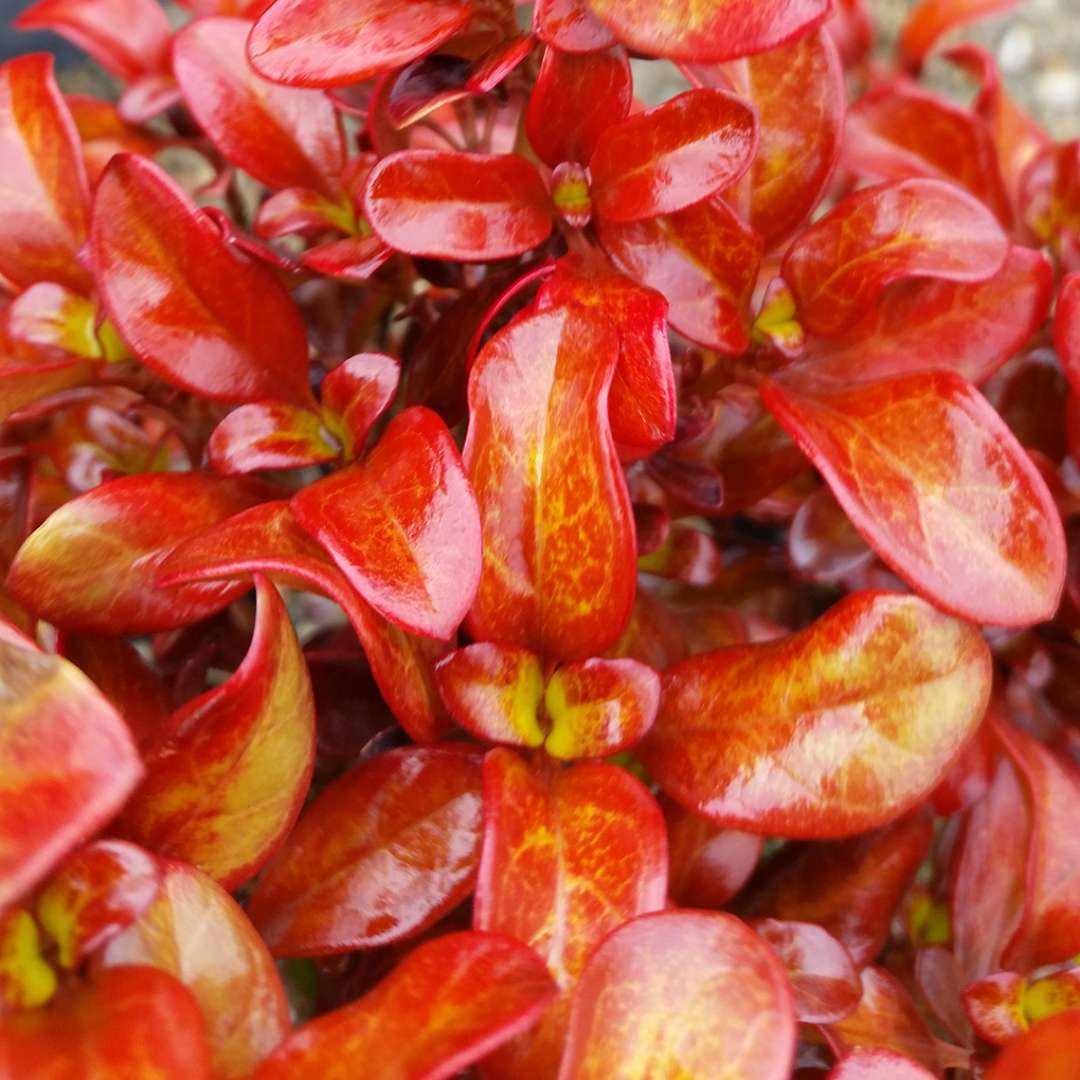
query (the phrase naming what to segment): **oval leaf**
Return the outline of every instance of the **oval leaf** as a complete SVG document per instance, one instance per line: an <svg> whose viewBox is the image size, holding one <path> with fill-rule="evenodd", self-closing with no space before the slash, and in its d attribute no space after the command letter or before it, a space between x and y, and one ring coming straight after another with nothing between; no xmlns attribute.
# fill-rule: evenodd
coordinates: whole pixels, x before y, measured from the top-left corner
<svg viewBox="0 0 1080 1080"><path fill-rule="evenodd" d="M990 691L991 666L988 648L976 629L943 615L914 597L864 591L847 597L805 630L777 641L730 647L682 662L665 672L660 716L638 752L648 771L671 797L720 824L788 837L832 837L860 832L898 817L936 787L983 717Z"/></svg>
<svg viewBox="0 0 1080 1080"><path fill-rule="evenodd" d="M323 426L320 416L313 411L283 402L271 401L244 405L232 411L213 431L207 445L207 460L215 471L226 476L239 475L260 470L281 470L311 466L333 461L340 455L340 449Z"/></svg>
<svg viewBox="0 0 1080 1080"><path fill-rule="evenodd" d="M276 956L319 956L382 945L416 935L464 899L473 888L481 841L481 781L479 760L459 750L410 748L381 754L351 770L321 792L260 879L249 906L249 915Z"/></svg>
<svg viewBox="0 0 1080 1080"><path fill-rule="evenodd" d="M714 912L678 911L649 915L630 921L610 935L593 954L575 991L568 1040L559 1080L598 1080L618 1075L630 1077L692 1076L701 1080L787 1080L793 1062L796 1026L785 972L770 948L734 916ZM634 1049L633 1071L627 1071L628 1051Z"/></svg>
<svg viewBox="0 0 1080 1080"><path fill-rule="evenodd" d="M533 29L537 37L546 44L565 53L590 53L608 49L616 43L614 35L589 13L584 0L537 0L534 6Z"/></svg>
<svg viewBox="0 0 1080 1080"><path fill-rule="evenodd" d="M321 385L321 396L324 413L343 442L345 456L350 457L361 452L373 425L389 406L395 397L400 379L400 363L393 357L379 353L365 353L350 357L328 374Z"/></svg>

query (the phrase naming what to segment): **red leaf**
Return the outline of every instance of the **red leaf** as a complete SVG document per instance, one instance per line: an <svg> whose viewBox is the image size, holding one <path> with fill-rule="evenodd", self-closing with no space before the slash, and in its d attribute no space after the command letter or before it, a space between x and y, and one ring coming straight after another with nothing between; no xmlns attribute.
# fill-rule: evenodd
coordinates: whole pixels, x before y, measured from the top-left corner
<svg viewBox="0 0 1080 1080"><path fill-rule="evenodd" d="M463 457L479 503L483 533L483 568L476 598L469 615L469 630L477 640L492 640L526 647L544 658L581 659L601 653L616 641L629 616L635 588L635 542L628 496L607 423L607 394L617 357L617 336L606 322L578 305L566 305L520 318L490 340L474 364L469 380L469 427Z"/></svg>
<svg viewBox="0 0 1080 1080"><path fill-rule="evenodd" d="M244 405L232 411L213 431L207 445L207 460L215 471L228 477L262 470L281 470L305 467L333 461L340 455L341 451L323 425L320 416L310 410L283 402L269 401Z"/></svg>
<svg viewBox="0 0 1080 1080"><path fill-rule="evenodd" d="M1017 0L921 0L909 14L901 30L898 45L900 59L907 68L917 71L939 38L954 29L985 16L1010 9L1016 5Z"/></svg>
<svg viewBox="0 0 1080 1080"><path fill-rule="evenodd" d="M131 82L146 73L167 70L171 28L160 4L152 0L39 0L14 19L14 25L21 30L46 29L59 34L90 55L108 71L123 82Z"/></svg>
<svg viewBox="0 0 1080 1080"><path fill-rule="evenodd" d="M145 964L179 978L192 992L205 1022L215 1080L245 1080L258 1063L279 1044L289 1031L289 1016L284 990L268 951L235 901L206 875L183 863L164 860L162 889L157 899L137 922L107 943L101 961L109 969L131 964ZM187 1072L177 1076L189 1080Z"/></svg>
<svg viewBox="0 0 1080 1080"><path fill-rule="evenodd" d="M113 480L69 502L49 517L22 545L8 575L7 586L18 599L41 617L67 629L106 633L145 633L193 624L226 606L250 587L248 583L198 583L167 590L153 587L160 567L177 544L267 496L269 489L255 482L227 480L199 473L147 473Z"/></svg>
<svg viewBox="0 0 1080 1080"><path fill-rule="evenodd" d="M288 294L266 267L234 257L218 229L162 170L147 159L121 153L113 158L98 185L94 206L91 241L97 283L111 319L139 359L162 378L204 397L229 401L284 400L305 406L312 402L308 384L308 353L303 323Z"/></svg>
<svg viewBox="0 0 1080 1080"><path fill-rule="evenodd" d="M758 146L757 118L753 109L736 96L717 89L697 89L680 94L659 106L609 127L600 135L588 166L593 180L591 190L596 212L610 221L628 223L680 211L735 183L749 168Z"/></svg>
<svg viewBox="0 0 1080 1080"><path fill-rule="evenodd" d="M719 198L712 198L667 217L624 224L598 219L597 226L600 242L617 266L634 279L662 294L669 302L668 319L672 327L691 340L729 355L741 355L749 346L748 308L762 253L762 239Z"/></svg>
<svg viewBox="0 0 1080 1080"><path fill-rule="evenodd" d="M616 40L610 31L593 17L586 8L586 0L537 0L534 6L533 19L533 30L537 37L547 45L567 53L589 53L602 51L616 44Z"/></svg>
<svg viewBox="0 0 1080 1080"><path fill-rule="evenodd" d="M5 839L0 856L0 909L7 908L48 873L74 847L95 833L115 815L140 778L142 767L123 721L85 676L65 659L41 653L32 643L0 619L0 701L3 707L0 753L4 766L0 790L0 833Z"/></svg>
<svg viewBox="0 0 1080 1080"><path fill-rule="evenodd" d="M365 192L364 213L373 230L391 247L406 254L462 261L489 261L525 253L545 241L551 232L551 206L547 190L534 165L515 154L477 154L430 150L405 150L384 156L371 172Z"/></svg>
<svg viewBox="0 0 1080 1080"><path fill-rule="evenodd" d="M98 364L78 359L66 359L47 363L36 363L13 366L0 366L0 421L5 420L14 413L33 403L58 392L92 382L98 369Z"/></svg>
<svg viewBox="0 0 1080 1080"><path fill-rule="evenodd" d="M531 1026L554 993L554 985L536 955L518 943L500 935L466 932L444 936L419 946L391 974L363 998L314 1020L293 1033L255 1075L254 1080L322 1080L335 1071L357 1076L376 1063L381 1073L427 1080L447 1080L514 1034Z"/></svg>
<svg viewBox="0 0 1080 1080"><path fill-rule="evenodd" d="M829 0L711 0L703 5L693 0L671 0L660 5L653 0L586 0L587 7L615 32L616 36L634 49L648 54L695 61L732 59L764 51L801 35L824 19L829 12Z"/></svg>
<svg viewBox="0 0 1080 1080"><path fill-rule="evenodd" d="M1080 1042L1080 1009L1073 1009L1042 1021L1025 1034L1010 1042L987 1073L987 1080L1076 1080L1080 1075L1080 1063L1075 1050Z"/></svg>
<svg viewBox="0 0 1080 1080"><path fill-rule="evenodd" d="M660 716L637 754L667 794L720 824L790 837L835 837L860 832L892 820L926 796L943 776L981 720L989 697L991 672L989 652L980 634L915 598L885 593L862 592L847 597L811 626L779 641L730 647L682 662L665 672Z"/></svg>
<svg viewBox="0 0 1080 1080"><path fill-rule="evenodd" d="M310 248L301 255L302 264L315 272L350 282L364 282L392 257L393 251L376 234L362 237L354 236L323 243Z"/></svg>
<svg viewBox="0 0 1080 1080"><path fill-rule="evenodd" d="M204 1024L190 991L169 974L146 967L126 967L104 972L93 984L74 983L44 1009L20 1010L5 1016L0 1028L0 1067L5 1075L22 1080L48 1080L52 1077L88 1078L93 1077L152 1076L190 1080L210 1080L211 1074Z"/></svg>
<svg viewBox="0 0 1080 1080"><path fill-rule="evenodd" d="M672 900L680 907L722 908L744 887L758 865L763 843L761 836L736 830L724 830L705 818L690 813L669 800L662 801L667 827L669 851L669 892Z"/></svg>
<svg viewBox="0 0 1080 1080"><path fill-rule="evenodd" d="M376 75L399 68L432 51L466 25L472 14L472 3L453 0L410 0L406 5L397 0L330 0L313 8L308 0L276 0L258 19L249 38L248 55L255 70L270 80L292 86L330 87L366 81Z"/></svg>
<svg viewBox="0 0 1080 1080"><path fill-rule="evenodd" d="M654 1077L682 1075L703 1077L724 1075L734 1080L786 1080L793 1063L796 1033L790 993L783 969L770 949L733 915L712 912L674 911L638 917L612 933L593 954L575 991L569 1034L559 1080L600 1080L626 1071L628 1049L632 1049L636 1075Z"/></svg>
<svg viewBox="0 0 1080 1080"><path fill-rule="evenodd" d="M173 49L173 68L187 104L202 130L233 165L237 166L273 190L294 187L312 188L333 198L345 163L345 148L338 115L326 95L281 86L264 79L249 67L245 49L251 23L246 20L213 17L192 22L177 36Z"/></svg>
<svg viewBox="0 0 1080 1080"><path fill-rule="evenodd" d="M0 159L9 206L0 223L0 275L18 291L40 281L50 281L77 291L87 291L91 279L75 259L87 236L89 193L75 125L52 76L53 58L44 54L32 54L8 61L0 67Z"/></svg>
<svg viewBox="0 0 1080 1080"><path fill-rule="evenodd" d="M148 756L146 777L125 808L123 819L126 834L160 855L178 857L197 866L227 889L235 889L260 869L296 819L309 786L314 758L314 706L306 664L283 602L272 584L256 576L257 610L251 646L242 664L228 681L190 702L174 715L168 735Z"/></svg>
<svg viewBox="0 0 1080 1080"><path fill-rule="evenodd" d="M457 749L414 748L387 752L358 765L321 792L262 875L250 902L249 915L276 956L320 956L381 945L415 936L463 900L473 889L481 842L481 778L478 758Z"/></svg>
<svg viewBox="0 0 1080 1080"><path fill-rule="evenodd" d="M761 391L765 404L821 472L850 519L882 559L916 589L947 610L975 622L1021 627L1052 617L1063 588L1066 555L1064 536L1056 506L1035 466L990 405L965 379L951 371L927 371L845 388L824 389L766 380Z"/></svg>
<svg viewBox="0 0 1080 1080"><path fill-rule="evenodd" d="M886 1049L857 1049L845 1055L828 1074L827 1080L933 1080L935 1074L905 1055Z"/></svg>
<svg viewBox="0 0 1080 1080"><path fill-rule="evenodd" d="M1003 1045L1027 1029L1027 1021L1024 1012L1023 1003L1026 981L1024 977L1012 972L1001 972L983 978L969 984L962 992L964 1009L977 1035L982 1039L994 1045Z"/></svg>
<svg viewBox="0 0 1080 1080"><path fill-rule="evenodd" d="M480 574L480 529L475 500L452 437L443 421L432 411L414 406L397 415L364 463L347 468L308 487L293 498L291 506L300 524L326 548L354 588L382 615L408 631L444 640L453 635L473 600Z"/></svg>
<svg viewBox="0 0 1080 1080"><path fill-rule="evenodd" d="M618 48L583 55L547 48L529 102L525 122L530 144L542 161L553 168L562 162L588 163L603 133L628 115L633 99L633 86L629 62L625 50Z"/></svg>
<svg viewBox="0 0 1080 1080"><path fill-rule="evenodd" d="M57 944L59 965L71 970L137 919L155 899L161 887L161 870L156 860L138 847L118 840L104 840L84 846L66 859L45 884L36 899L36 914L39 922Z"/></svg>
<svg viewBox="0 0 1080 1080"><path fill-rule="evenodd" d="M802 232L785 256L781 269L798 302L800 320L813 333L831 337L849 328L871 307L887 284L915 276L930 276L958 282L984 281L999 271L1008 253L1009 240L989 210L961 189L937 180L909 179L863 189L841 201L827 215Z"/></svg>
<svg viewBox="0 0 1080 1080"><path fill-rule="evenodd" d="M767 942L780 959L788 974L795 1015L800 1023L830 1023L843 1019L855 1010L862 995L862 987L856 967L844 946L826 931L813 923L759 919L749 923L753 930Z"/></svg>
<svg viewBox="0 0 1080 1080"><path fill-rule="evenodd" d="M391 404L397 392L400 375L400 363L393 357L379 353L362 353L347 359L327 375L321 386L321 397L324 410L336 424L336 433L343 439L345 456L354 456L362 451L373 425Z"/></svg>
<svg viewBox="0 0 1080 1080"><path fill-rule="evenodd" d="M1061 281L1058 293L1053 326L1053 341L1062 367L1074 391L1080 393L1080 271L1066 275Z"/></svg>

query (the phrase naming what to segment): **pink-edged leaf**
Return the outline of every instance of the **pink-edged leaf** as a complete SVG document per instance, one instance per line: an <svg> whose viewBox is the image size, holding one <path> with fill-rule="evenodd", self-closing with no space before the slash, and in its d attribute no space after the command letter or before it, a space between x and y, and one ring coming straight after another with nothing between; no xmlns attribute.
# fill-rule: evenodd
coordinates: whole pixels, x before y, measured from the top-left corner
<svg viewBox="0 0 1080 1080"><path fill-rule="evenodd" d="M8 623L0 620L0 749L5 764L0 782L0 908L7 908L43 878L71 850L106 824L118 812L143 772L130 735L116 711L76 667L64 659L42 653Z"/></svg>
<svg viewBox="0 0 1080 1080"><path fill-rule="evenodd" d="M411 407L394 418L367 459L308 487L293 498L291 506L300 524L326 548L351 584L380 614L408 631L444 640L454 633L474 600L481 569L480 525L476 502L451 435L440 417L423 407Z"/></svg>
<svg viewBox="0 0 1080 1080"><path fill-rule="evenodd" d="M545 53L535 85L530 95L525 121L529 142L541 160L553 168L563 161L587 164L604 132L627 117L633 100L632 77L626 51L620 48L580 55L549 48Z"/></svg>
<svg viewBox="0 0 1080 1080"><path fill-rule="evenodd" d="M762 52L801 35L824 20L831 8L827 0L715 0L702 4L692 0L672 0L659 4L652 0L585 0L587 8L612 30L619 39L636 50L647 54L693 61L727 60Z"/></svg>
<svg viewBox="0 0 1080 1080"><path fill-rule="evenodd" d="M283 985L268 950L237 903L219 885L197 869L179 861L161 860L162 884L157 898L136 922L107 942L98 962L107 969L145 964L176 977L192 992L204 1019L215 1080L246 1080L259 1062L278 1046L289 1030L289 1012Z"/></svg>
<svg viewBox="0 0 1080 1080"><path fill-rule="evenodd" d="M916 597L862 591L847 597L805 630L775 641L730 647L684 661L664 673L660 716L637 754L665 792L690 809L727 826L792 837L835 837L860 832L897 818L933 790L981 721L990 693L991 659L981 635L973 628L943 615Z"/></svg>
<svg viewBox="0 0 1080 1080"><path fill-rule="evenodd" d="M734 1080L787 1080L794 1060L796 1026L785 972L771 949L744 924L730 914L698 911L672 911L638 917L616 930L595 950L575 990L567 1044L559 1074L560 1080L596 1080L626 1073L629 1049L633 1048L634 1076L725 1076Z"/></svg>
<svg viewBox="0 0 1080 1080"><path fill-rule="evenodd" d="M31 610L65 629L105 633L145 633L192 624L223 608L249 588L249 583L199 583L163 590L153 585L163 561L177 544L268 496L267 486L250 481L229 480L198 473L147 473L113 480L69 502L50 516L21 546L8 575L7 588Z"/></svg>
<svg viewBox="0 0 1080 1080"><path fill-rule="evenodd" d="M962 282L986 281L1001 269L1009 250L1008 238L990 211L965 191L943 181L918 178L891 182L858 191L844 199L824 217L803 231L785 255L781 271L796 297L800 321L813 333L831 337L851 327L875 302L887 284L910 277L927 276Z"/></svg>
<svg viewBox="0 0 1080 1080"><path fill-rule="evenodd" d="M539 0L534 4L533 21L533 33L546 44L565 53L591 53L605 50L616 44L615 36L588 11L585 0Z"/></svg>
<svg viewBox="0 0 1080 1080"><path fill-rule="evenodd" d="M961 375L945 370L907 374L850 387L820 388L777 380L764 383L761 396L772 413L817 467L852 522L879 556L908 583L945 609L974 622L1011 626L1028 625L1051 617L1057 607L1064 582L1066 556L1064 534L1056 506L1039 472L992 407Z"/></svg>
<svg viewBox="0 0 1080 1080"><path fill-rule="evenodd" d="M696 89L680 94L654 109L633 116L604 130L588 163L592 179L592 197L597 214L611 221L625 223L671 214L699 202L735 183L749 168L758 146L757 118L753 108L734 95L718 89Z"/></svg>
<svg viewBox="0 0 1080 1080"><path fill-rule="evenodd" d="M411 748L382 754L353 768L320 793L260 878L249 905L250 917L275 956L322 956L391 943L417 935L462 901L473 889L480 852L482 820L480 759L457 748Z"/></svg>
<svg viewBox="0 0 1080 1080"><path fill-rule="evenodd" d="M275 398L306 406L312 401L308 385L308 352L303 322L289 295L267 267L235 257L218 229L159 167L144 158L122 153L112 159L97 187L90 240L97 282L109 315L126 342L145 365L170 382L205 397L240 402Z"/></svg>
<svg viewBox="0 0 1080 1080"><path fill-rule="evenodd" d="M472 734L489 742L529 747L542 746L545 736L538 722L538 710L544 697L544 678L539 659L529 650L488 642L471 645L449 654L438 663L435 670L436 682L448 710L455 721Z"/></svg>
<svg viewBox="0 0 1080 1080"><path fill-rule="evenodd" d="M160 4L155 0L38 0L15 19L14 25L21 30L50 30L61 35L92 57L114 76L125 82L136 80L145 73L167 70L171 28Z"/></svg>
<svg viewBox="0 0 1080 1080"><path fill-rule="evenodd" d="M472 154L432 150L404 150L382 158L369 177L364 196L364 213L374 231L391 247L406 254L463 261L488 261L523 254L546 240L551 230L551 207L547 190L534 165L515 154Z"/></svg>
<svg viewBox="0 0 1080 1080"><path fill-rule="evenodd" d="M505 936L471 931L443 936L421 945L369 993L357 1001L322 1016L295 1031L257 1072L252 1080L324 1080L336 1071L352 1076L363 1072L375 1062L384 1075L431 1080L447 1080L517 1033L531 1026L555 993L555 987L541 960L528 948Z"/></svg>
<svg viewBox="0 0 1080 1080"><path fill-rule="evenodd" d="M276 0L259 16L248 42L248 55L255 70L270 80L292 86L332 87L366 81L376 75L399 68L433 51L444 41L465 27L471 16L473 4L457 0L412 0L404 5L397 0L332 0L313 6L309 0Z"/></svg>
<svg viewBox="0 0 1080 1080"><path fill-rule="evenodd" d="M762 253L762 240L722 199L714 197L666 217L620 225L602 218L596 223L601 243L616 265L627 275L662 294L669 303L668 319L672 327L693 341L726 354L741 355L749 345L749 304Z"/></svg>
<svg viewBox="0 0 1080 1080"><path fill-rule="evenodd" d="M345 164L345 146L338 116L329 99L321 93L280 86L263 78L251 69L246 56L246 42L252 23L242 19L212 17L191 22L176 38L173 48L173 67L188 107L204 132L229 161L274 190L293 187L311 188L333 197Z"/></svg>
<svg viewBox="0 0 1080 1080"><path fill-rule="evenodd" d="M350 357L328 374L321 385L321 397L324 413L335 428L335 433L343 440L345 456L353 456L361 452L373 425L391 404L397 391L400 377L400 364L395 358L381 353L364 353Z"/></svg>
<svg viewBox="0 0 1080 1080"><path fill-rule="evenodd" d="M244 661L229 680L188 703L174 715L168 735L147 756L145 778L123 812L123 827L128 836L160 855L182 859L200 868L227 889L234 889L257 873L295 821L309 786L314 760L314 705L306 664L284 605L273 584L256 575L257 610L252 642Z"/></svg>
<svg viewBox="0 0 1080 1080"><path fill-rule="evenodd" d="M827 1080L934 1080L935 1074L911 1058L892 1050L879 1048L869 1049L862 1048L851 1051L843 1056L829 1073Z"/></svg>
<svg viewBox="0 0 1080 1080"><path fill-rule="evenodd" d="M89 194L77 131L54 79L52 57L34 53L8 61L0 67L0 167L3 171L6 209L0 226L0 277L19 290L40 281L50 281L77 291L86 291L91 278L75 259L87 236Z"/></svg>
<svg viewBox="0 0 1080 1080"><path fill-rule="evenodd" d="M840 1020L854 1012L862 996L862 987L856 967L845 947L825 930L813 923L758 919L750 923L751 928L766 941L780 959L788 974L795 1014L800 1023L828 1023Z"/></svg>
<svg viewBox="0 0 1080 1080"><path fill-rule="evenodd" d="M213 431L207 445L207 459L212 468L221 475L232 476L262 470L280 470L298 468L330 462L339 456L341 449L324 427L320 415L310 410L284 402L270 401L244 405L232 411Z"/></svg>

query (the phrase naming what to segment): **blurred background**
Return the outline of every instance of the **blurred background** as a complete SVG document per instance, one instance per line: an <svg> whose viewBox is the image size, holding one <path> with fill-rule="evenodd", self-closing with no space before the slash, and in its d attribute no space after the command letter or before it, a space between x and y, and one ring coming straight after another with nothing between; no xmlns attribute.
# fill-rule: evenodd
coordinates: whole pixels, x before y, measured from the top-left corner
<svg viewBox="0 0 1080 1080"><path fill-rule="evenodd" d="M996 56L1011 93L1058 139L1080 138L1080 0L1022 0L1011 13L990 18L953 34L957 40L974 40L990 49ZM10 21L32 0L0 0L0 59L25 52L41 49L56 52L65 90L102 92L107 83L83 61L79 52L49 33L19 33L10 28ZM886 51L915 0L869 0L880 30L879 50ZM961 95L963 87L946 64L929 64L926 79L937 88Z"/></svg>

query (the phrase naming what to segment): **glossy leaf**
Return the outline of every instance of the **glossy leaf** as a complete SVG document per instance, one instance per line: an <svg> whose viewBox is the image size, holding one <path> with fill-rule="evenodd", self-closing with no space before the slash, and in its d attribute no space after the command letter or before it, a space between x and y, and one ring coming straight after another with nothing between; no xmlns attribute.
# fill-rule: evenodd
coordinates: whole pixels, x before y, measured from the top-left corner
<svg viewBox="0 0 1080 1080"><path fill-rule="evenodd" d="M95 332L96 308L92 301L62 286L49 282L39 282L20 293L6 310L7 330L13 338L28 345L46 349L56 349L87 359L98 359L104 357L104 349Z"/></svg>
<svg viewBox="0 0 1080 1080"><path fill-rule="evenodd" d="M254 68L268 79L291 86L329 87L361 82L404 65L435 50L443 42L465 26L472 13L472 4L455 0L413 0L405 7L396 0L332 0L313 9L307 0L276 0L258 19L249 39L248 54Z"/></svg>
<svg viewBox="0 0 1080 1080"><path fill-rule="evenodd" d="M285 607L273 584L256 576L257 610L251 646L242 664L228 681L188 703L172 718L170 734L148 755L146 776L125 809L123 820L127 835L160 855L181 858L199 867L226 889L235 889L259 870L294 822L309 787L314 757L314 707L306 664Z"/></svg>
<svg viewBox="0 0 1080 1080"><path fill-rule="evenodd" d="M97 284L112 322L143 364L168 381L207 398L238 402L273 399L308 405L307 346L303 324L291 298L266 267L234 257L218 229L159 167L146 159L123 153L113 158L97 187L90 240Z"/></svg>
<svg viewBox="0 0 1080 1080"><path fill-rule="evenodd" d="M333 197L345 164L345 147L337 115L330 100L323 94L284 87L266 80L251 69L246 56L246 42L252 24L246 20L214 17L195 21L177 35L173 48L173 67L185 99L200 127L227 159L275 191L291 187L311 188Z"/></svg>
<svg viewBox="0 0 1080 1080"><path fill-rule="evenodd" d="M260 879L249 906L250 917L276 956L321 956L395 942L419 934L466 897L473 887L481 843L481 782L479 758L458 749L414 748L383 753L353 768L319 794Z"/></svg>
<svg viewBox="0 0 1080 1080"><path fill-rule="evenodd" d="M662 804L667 825L669 853L669 892L672 900L680 907L723 908L746 885L758 864L762 848L762 839L759 835L720 828L705 818L690 813L669 800L664 800Z"/></svg>
<svg viewBox="0 0 1080 1080"><path fill-rule="evenodd" d="M463 457L480 509L483 537L483 569L468 625L474 638L522 646L542 656L572 660L599 654L614 643L628 619L635 589L634 536L629 501L607 422L607 396L617 358L617 339L613 329L581 307L568 305L520 318L490 340L473 365L469 383L470 421Z"/></svg>
<svg viewBox="0 0 1080 1080"><path fill-rule="evenodd" d="M176 977L192 992L205 1022L214 1077L220 1080L246 1080L256 1065L282 1041L289 1029L289 1016L283 987L268 951L235 901L206 875L184 863L166 860L162 862L162 889L157 899L136 923L107 942L100 962L108 969L145 964Z"/></svg>
<svg viewBox="0 0 1080 1080"><path fill-rule="evenodd" d="M161 886L161 872L156 859L137 847L119 840L103 840L83 847L63 862L38 894L35 909L39 923L56 944L58 963L70 970L136 920L155 899Z"/></svg>
<svg viewBox="0 0 1080 1080"><path fill-rule="evenodd" d="M544 743L546 749L554 758L567 759L609 756L636 744L650 728L656 716L660 698L660 676L646 665L628 659L614 660L592 659L560 667L549 679L544 694L545 712L551 723L551 730Z"/></svg>
<svg viewBox="0 0 1080 1080"><path fill-rule="evenodd" d="M839 1021L854 1011L862 995L862 987L856 967L844 946L826 931L812 923L757 919L749 925L776 953L787 971L795 1014L800 1023L827 1023Z"/></svg>
<svg viewBox="0 0 1080 1080"><path fill-rule="evenodd" d="M539 724L537 711L544 697L544 678L539 659L527 650L484 641L453 652L438 663L435 670L436 681L443 699L455 721L472 734L489 742L537 748L544 743L545 735Z"/></svg>
<svg viewBox="0 0 1080 1080"><path fill-rule="evenodd" d="M197 583L166 591L152 587L161 564L177 544L265 497L267 489L251 482L226 480L199 473L149 473L113 480L65 504L24 542L10 570L6 587L39 616L67 629L106 633L145 633L194 623L226 606L250 587L249 583Z"/></svg>
<svg viewBox="0 0 1080 1080"><path fill-rule="evenodd" d="M781 271L797 299L800 320L813 333L831 337L851 327L874 303L887 284L909 277L928 276L961 282L985 281L999 271L1008 253L1008 239L989 210L967 193L940 180L908 179L863 189L844 199L824 217L802 232L785 256Z"/></svg>
<svg viewBox="0 0 1080 1080"><path fill-rule="evenodd" d="M0 908L6 908L37 883L74 847L94 834L114 816L137 783L143 770L128 731L114 709L82 673L65 659L45 654L0 620L0 715L0 756L5 763L0 784L0 837Z"/></svg>
<svg viewBox="0 0 1080 1080"><path fill-rule="evenodd" d="M418 947L379 986L357 1001L326 1014L296 1031L256 1073L254 1080L318 1080L333 1075L357 1075L375 1062L386 1075L442 1080L451 1077L520 1030L530 1026L556 991L539 958L525 946L501 935L467 932L443 936Z"/></svg>
<svg viewBox="0 0 1080 1080"><path fill-rule="evenodd" d="M734 184L749 168L758 146L757 119L752 108L733 95L715 88L686 91L655 108L608 127L601 133L588 165L592 176L592 197L597 213L611 221L627 223L674 213Z"/></svg>
<svg viewBox="0 0 1080 1080"><path fill-rule="evenodd" d="M405 150L382 158L372 171L365 190L364 213L373 230L391 247L406 254L463 261L488 261L522 254L546 240L551 230L551 210L547 190L534 166L516 154L486 155L430 150Z"/></svg>
<svg viewBox="0 0 1080 1080"><path fill-rule="evenodd" d="M672 911L636 918L612 933L593 954L576 989L565 1056L559 1074L561 1080L622 1076L633 1080L681 1074L711 1080L729 1077L733 1080L785 1080L794 1058L795 1026L786 975L772 951L738 919L725 913Z"/></svg>
<svg viewBox="0 0 1080 1080"><path fill-rule="evenodd" d="M381 614L404 629L439 639L448 639L458 627L474 598L480 573L480 530L476 502L456 447L444 422L432 411L416 406L396 415L367 459L308 487L292 499L291 506L300 524L326 548L351 584Z"/></svg>
<svg viewBox="0 0 1080 1080"><path fill-rule="evenodd" d="M909 13L900 33L898 47L900 58L906 66L917 71L939 38L953 29L988 15L1007 10L1015 6L1017 0L922 0Z"/></svg>
<svg viewBox="0 0 1080 1080"><path fill-rule="evenodd" d="M888 1049L857 1049L845 1055L828 1074L828 1080L932 1080L934 1074L907 1056Z"/></svg>
<svg viewBox="0 0 1080 1080"><path fill-rule="evenodd" d="M933 789L981 721L990 692L990 656L978 631L939 613L917 598L865 591L848 597L806 629L779 641L732 647L687 660L665 672L660 716L638 753L652 776L675 800L723 825L792 837L843 837L896 819Z"/></svg>
<svg viewBox="0 0 1080 1080"><path fill-rule="evenodd" d="M334 426L335 432L343 441L345 454L350 457L361 452L374 424L390 405L397 391L400 375L400 363L393 357L379 353L364 353L350 357L328 374L322 383L321 394L323 409Z"/></svg>
<svg viewBox="0 0 1080 1080"><path fill-rule="evenodd" d="M593 53L609 48L617 42L610 30L589 13L585 0L537 0L534 6L533 29L537 37L551 47L566 53Z"/></svg>
<svg viewBox="0 0 1080 1080"><path fill-rule="evenodd" d="M625 50L618 48L581 55L550 48L545 51L535 86L530 96L525 122L530 144L542 161L553 168L563 161L587 164L605 130L623 120L629 113L633 98L633 88L630 66Z"/></svg>
<svg viewBox="0 0 1080 1080"><path fill-rule="evenodd" d="M822 21L829 12L828 0L713 0L705 5L689 0L669 0L659 5L652 0L586 0L588 8L625 43L643 53L693 61L726 60L761 52L798 36Z"/></svg>
<svg viewBox="0 0 1080 1080"><path fill-rule="evenodd" d="M316 412L283 402L270 401L244 405L234 410L216 427L207 444L208 463L219 474L227 476L239 475L260 470L280 470L298 468L330 462L339 457L340 449Z"/></svg>
<svg viewBox="0 0 1080 1080"><path fill-rule="evenodd" d="M182 1077L186 1080L210 1080L211 1074L204 1024L191 993L171 975L148 968L126 967L105 972L91 984L74 983L46 1008L25 1010L5 1016L0 1028L0 1072L24 1080L47 1080L51 1077L138 1076Z"/></svg>
<svg viewBox="0 0 1080 1080"><path fill-rule="evenodd" d="M1050 617L1056 609L1064 579L1065 547L1060 519L1046 486L1029 458L988 403L960 376L950 371L926 371L847 388L818 390L771 381L761 391L766 405L820 471L849 518L882 559L907 582L947 610L975 622L1012 626L1028 625Z"/></svg>
<svg viewBox="0 0 1080 1080"><path fill-rule="evenodd" d="M76 291L88 289L89 277L74 258L86 239L88 227L88 186L74 123L54 80L52 58L44 53L15 58L0 66L0 155L9 202L0 230L0 275L19 290L40 281L49 281Z"/></svg>
<svg viewBox="0 0 1080 1080"><path fill-rule="evenodd" d="M762 239L720 199L713 198L666 217L620 225L602 219L596 224L601 243L616 265L630 277L662 294L669 302L668 319L672 327L694 342L730 355L740 355L749 345L748 307L762 252Z"/></svg>

